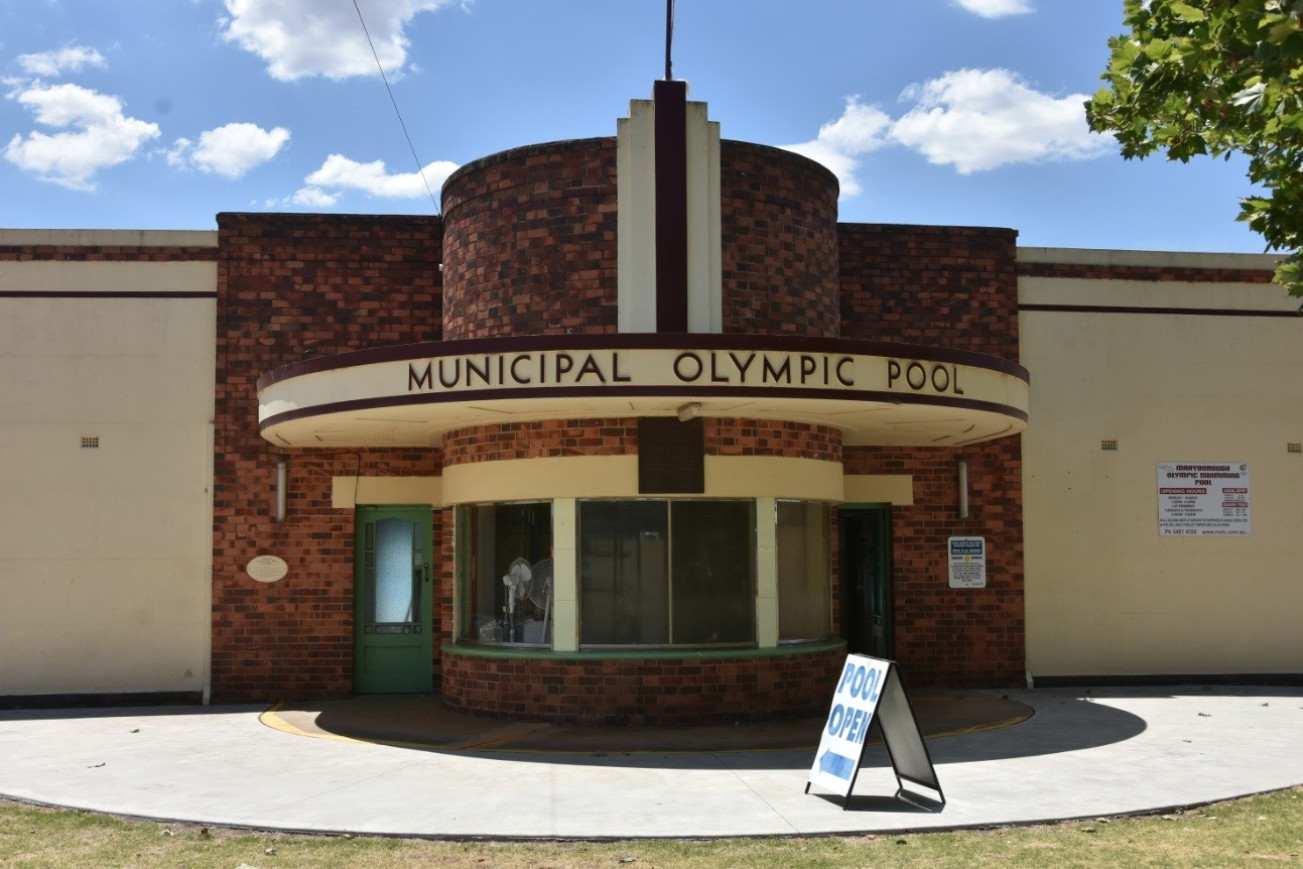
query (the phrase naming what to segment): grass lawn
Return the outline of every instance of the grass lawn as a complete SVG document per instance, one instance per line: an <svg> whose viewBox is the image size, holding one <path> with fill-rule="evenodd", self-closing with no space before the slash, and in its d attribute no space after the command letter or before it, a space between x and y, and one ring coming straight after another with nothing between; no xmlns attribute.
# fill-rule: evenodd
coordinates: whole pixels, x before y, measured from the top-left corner
<svg viewBox="0 0 1303 869"><path fill-rule="evenodd" d="M44 808L0 800L0 865L10 869L85 869L91 867L191 867L195 869L329 869L333 867L443 867L449 869L570 869L577 867L693 867L699 869L890 866L895 867L1120 867L1244 867L1303 866L1303 787L1159 816L1103 819L1047 825L926 834L709 840L645 840L610 842L492 842L297 835L131 820L78 811Z"/></svg>

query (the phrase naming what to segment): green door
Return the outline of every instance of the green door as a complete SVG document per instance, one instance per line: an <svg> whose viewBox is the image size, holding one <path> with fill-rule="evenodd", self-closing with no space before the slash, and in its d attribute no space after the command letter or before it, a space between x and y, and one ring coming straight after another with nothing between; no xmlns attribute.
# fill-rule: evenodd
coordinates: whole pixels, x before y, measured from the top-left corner
<svg viewBox="0 0 1303 869"><path fill-rule="evenodd" d="M839 528L842 631L849 652L889 659L893 657L893 604L890 505L877 506L843 506L838 509Z"/></svg>
<svg viewBox="0 0 1303 869"><path fill-rule="evenodd" d="M431 511L429 507L358 507L356 516L354 689L359 693L426 693L432 691Z"/></svg>

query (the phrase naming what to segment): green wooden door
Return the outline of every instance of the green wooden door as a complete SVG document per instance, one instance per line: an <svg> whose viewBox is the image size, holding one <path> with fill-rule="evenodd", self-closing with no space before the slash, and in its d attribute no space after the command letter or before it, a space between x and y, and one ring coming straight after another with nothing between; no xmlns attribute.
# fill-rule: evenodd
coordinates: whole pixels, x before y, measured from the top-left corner
<svg viewBox="0 0 1303 869"><path fill-rule="evenodd" d="M358 507L356 516L354 689L358 693L424 693L432 691L431 511L429 507Z"/></svg>

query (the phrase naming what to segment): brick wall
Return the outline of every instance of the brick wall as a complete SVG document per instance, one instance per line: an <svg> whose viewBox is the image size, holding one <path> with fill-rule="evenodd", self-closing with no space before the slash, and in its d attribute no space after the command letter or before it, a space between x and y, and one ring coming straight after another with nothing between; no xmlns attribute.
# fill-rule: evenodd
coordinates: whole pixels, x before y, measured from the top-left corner
<svg viewBox="0 0 1303 869"><path fill-rule="evenodd" d="M707 455L774 456L793 458L808 458L821 461L840 462L842 455L841 431L833 428L794 422L724 418L705 418L705 450Z"/></svg>
<svg viewBox="0 0 1303 869"><path fill-rule="evenodd" d="M1005 686L1022 684L1024 676L1023 571L1020 437L1011 437L963 448L927 448L845 447L844 464L847 474L911 474L914 482L914 506L892 508L895 654L915 686ZM843 337L907 342L985 353L1013 361L1018 359L1016 232L998 229L872 225L840 226ZM948 536L983 536L988 544L987 587L981 590L948 588ZM957 461L968 461L970 519L958 519Z"/></svg>
<svg viewBox="0 0 1303 869"><path fill-rule="evenodd" d="M533 335L615 332L617 319L617 207L615 138L602 138L539 145L507 151L461 167L444 186L446 281L443 333L446 340Z"/></svg>
<svg viewBox="0 0 1303 869"><path fill-rule="evenodd" d="M440 338L441 311L440 248L442 224L439 218L252 214L219 214L219 232L215 458L212 660L214 701L343 696L352 688L353 511L331 507L331 480L335 475L437 475L441 468L440 450L281 450L264 440L257 431L256 380L261 374L311 353L321 354ZM274 584L255 583L244 571L249 560L260 554L277 554L289 563L288 577ZM287 520L274 522L275 465L280 457L289 460ZM445 609L436 628L447 635L452 623ZM440 564L440 582L450 589L450 567ZM445 514L433 517L436 533Z"/></svg>
<svg viewBox="0 0 1303 869"><path fill-rule="evenodd" d="M729 140L721 143L721 250L723 305L723 332L835 337L838 323L838 270L837 207L838 187L835 177L821 165L788 151Z"/></svg>
<svg viewBox="0 0 1303 869"><path fill-rule="evenodd" d="M579 455L598 456L620 455L637 452L638 424L636 417L597 420L551 420L472 427L448 433L444 440L445 466L487 461Z"/></svg>
<svg viewBox="0 0 1303 869"><path fill-rule="evenodd" d="M1008 360L1018 360L1016 231L980 228L846 224L840 225L841 337L907 342L986 353Z"/></svg>
<svg viewBox="0 0 1303 869"><path fill-rule="evenodd" d="M588 725L672 725L753 721L820 716L827 713L828 694L845 658L844 648L824 649L818 651L767 656L709 657L583 660L485 657L457 654L444 657L444 702L465 712L498 717Z"/></svg>
<svg viewBox="0 0 1303 869"><path fill-rule="evenodd" d="M1021 439L1007 438L957 450L945 448L887 449L848 448L845 466L848 474L912 474L915 500L914 506L896 506L891 509L895 654L913 686L975 687L1016 686L1024 682L1024 586L1021 490ZM987 586L983 589L949 589L947 538L951 536L982 536L987 544ZM970 518L958 519L957 461L962 458L968 462Z"/></svg>
<svg viewBox="0 0 1303 869"><path fill-rule="evenodd" d="M633 417L589 420L552 420L473 427L450 432L444 438L444 467L475 462L578 455L599 456L638 454L638 419ZM703 419L705 455L782 456L835 462L841 459L841 435L837 429L792 422L707 417Z"/></svg>

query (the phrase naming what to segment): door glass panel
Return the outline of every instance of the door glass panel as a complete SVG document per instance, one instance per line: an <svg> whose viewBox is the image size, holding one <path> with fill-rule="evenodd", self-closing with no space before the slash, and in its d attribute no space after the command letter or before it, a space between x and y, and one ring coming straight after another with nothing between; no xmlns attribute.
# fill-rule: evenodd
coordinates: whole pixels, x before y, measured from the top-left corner
<svg viewBox="0 0 1303 869"><path fill-rule="evenodd" d="M412 623L419 603L418 566L413 560L419 561L419 548L415 544L413 524L403 519L391 518L377 522L375 599L373 621L380 623Z"/></svg>

